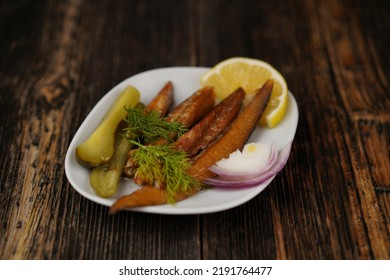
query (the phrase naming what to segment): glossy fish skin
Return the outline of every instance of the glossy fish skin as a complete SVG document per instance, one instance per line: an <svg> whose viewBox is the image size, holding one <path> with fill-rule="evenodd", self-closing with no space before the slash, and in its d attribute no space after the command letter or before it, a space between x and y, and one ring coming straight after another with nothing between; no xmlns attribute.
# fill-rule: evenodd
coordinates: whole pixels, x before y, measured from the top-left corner
<svg viewBox="0 0 390 280"><path fill-rule="evenodd" d="M194 93L188 98L181 103L170 112L166 118L169 121L173 122L173 121L181 123L184 127L190 128L198 122L205 115L214 107L215 103L215 95L214 91L212 87L203 87ZM155 145L162 145L167 144L167 139L162 138L152 143ZM178 135L172 134L170 138L175 141Z"/></svg>
<svg viewBox="0 0 390 280"><path fill-rule="evenodd" d="M114 214L118 212L127 208L157 205L167 204L168 199L166 189L157 188L153 186L145 186L140 189L136 191L131 194L120 198L111 206L109 210L109 214ZM189 195L181 194L177 194L176 201L184 200Z"/></svg>
<svg viewBox="0 0 390 280"><path fill-rule="evenodd" d="M180 137L177 141L173 143L173 148L187 152L191 158L195 156L199 151L204 149L216 139L236 117L241 107L246 92L240 87L221 102L204 117L190 130L185 134Z"/></svg>
<svg viewBox="0 0 390 280"><path fill-rule="evenodd" d="M194 93L175 108L168 114L167 119L169 121L174 121L182 123L185 127L191 127L195 124L206 114L214 107L215 103L215 95L214 91L212 87L203 87Z"/></svg>
<svg viewBox="0 0 390 280"><path fill-rule="evenodd" d="M173 96L174 92L173 85L171 81L168 81L159 92L155 97L144 109L146 111L154 111L158 112L160 116L164 116L168 113L171 106L173 102Z"/></svg>

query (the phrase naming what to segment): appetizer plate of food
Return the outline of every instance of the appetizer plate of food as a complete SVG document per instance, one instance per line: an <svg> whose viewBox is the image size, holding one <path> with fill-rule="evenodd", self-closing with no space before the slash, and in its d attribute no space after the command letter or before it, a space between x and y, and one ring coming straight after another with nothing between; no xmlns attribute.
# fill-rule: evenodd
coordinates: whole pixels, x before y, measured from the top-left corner
<svg viewBox="0 0 390 280"><path fill-rule="evenodd" d="M141 94L140 101L144 104L148 104L167 81L171 81L174 88L174 105L182 102L201 87L200 83L201 77L211 68L199 67L170 67L146 71L135 75L123 81L105 94L88 115L79 128L69 146L65 159L65 169L66 175L72 187L85 198L99 204L110 207L120 198L141 188L130 179L121 179L116 194L108 198L99 197L90 185L90 176L91 170L78 162L76 155L76 148L88 138L101 121L115 100L126 87L130 85L138 89ZM149 213L178 215L189 214L200 214L218 212L238 206L252 199L265 189L272 181L276 174L261 183L252 187L236 188L215 187L206 189L181 201L171 204L158 205L154 206L135 207L128 210ZM270 145L275 142L279 150L292 142L296 132L298 121L298 106L292 93L288 91L288 105L284 117L276 127L269 128L258 125L249 138L248 143L264 143Z"/></svg>

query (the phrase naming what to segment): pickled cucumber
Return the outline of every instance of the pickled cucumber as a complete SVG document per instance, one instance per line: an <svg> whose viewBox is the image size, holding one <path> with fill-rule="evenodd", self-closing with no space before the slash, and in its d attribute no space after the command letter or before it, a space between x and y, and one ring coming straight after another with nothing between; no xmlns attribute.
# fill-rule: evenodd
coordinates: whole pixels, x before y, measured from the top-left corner
<svg viewBox="0 0 390 280"><path fill-rule="evenodd" d="M97 167L109 161L113 155L115 146L115 136L118 126L121 122L126 114L125 107L128 108L136 106L139 102L140 98L140 93L134 86L127 86L117 98L101 122L88 139L76 148L76 158L82 163L90 167Z"/></svg>
<svg viewBox="0 0 390 280"><path fill-rule="evenodd" d="M116 193L123 169L127 159L128 154L132 146L131 142L121 133L119 132L116 139L116 144L114 153L110 161L98 167L92 169L90 177L90 183L97 195L101 197L108 198L112 196Z"/></svg>

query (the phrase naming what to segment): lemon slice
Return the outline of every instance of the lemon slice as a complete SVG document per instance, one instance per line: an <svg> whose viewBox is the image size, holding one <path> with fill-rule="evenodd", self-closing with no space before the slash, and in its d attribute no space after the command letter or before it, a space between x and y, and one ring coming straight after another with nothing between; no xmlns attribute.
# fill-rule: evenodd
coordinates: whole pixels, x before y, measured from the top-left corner
<svg viewBox="0 0 390 280"><path fill-rule="evenodd" d="M250 58L240 57L235 57L224 60L205 73L201 78L201 86L213 86L217 97L220 101L239 87L243 88L247 94L250 94L262 86L267 79L273 79L274 83L274 87L272 92L271 99L260 121L261 125L271 128L275 127L283 118L287 110L288 104L288 89L286 81L280 73L272 66L265 61Z"/></svg>

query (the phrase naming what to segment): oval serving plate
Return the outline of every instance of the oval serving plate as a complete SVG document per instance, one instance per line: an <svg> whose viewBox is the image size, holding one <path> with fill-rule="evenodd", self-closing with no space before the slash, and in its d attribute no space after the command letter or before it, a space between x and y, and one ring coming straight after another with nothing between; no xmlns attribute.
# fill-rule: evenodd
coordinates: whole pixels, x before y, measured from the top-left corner
<svg viewBox="0 0 390 280"><path fill-rule="evenodd" d="M120 181L119 190L116 195L108 199L97 196L91 187L89 181L90 170L82 166L76 161L75 150L92 132L97 126L116 98L127 85L132 85L139 89L141 96L141 102L148 104L167 81L172 81L174 88L174 94L175 104L178 104L200 88L200 77L210 68L196 67L170 67L147 71L133 76L123 81L108 92L96 105L81 125L70 144L65 159L65 172L70 183L76 191L86 198L96 203L110 207L118 198L134 191L139 187L130 180L124 179ZM133 208L128 210L148 213L165 214L198 214L211 213L226 210L240 205L248 201L260 193L272 182L273 178L255 187L239 189L215 188L204 191L173 205L150 206ZM256 128L248 142L264 142L270 144L276 140L279 149L294 139L298 121L298 107L294 97L289 91L289 105L285 117L278 126L272 129Z"/></svg>

